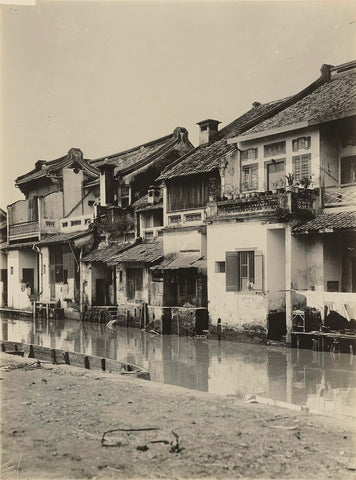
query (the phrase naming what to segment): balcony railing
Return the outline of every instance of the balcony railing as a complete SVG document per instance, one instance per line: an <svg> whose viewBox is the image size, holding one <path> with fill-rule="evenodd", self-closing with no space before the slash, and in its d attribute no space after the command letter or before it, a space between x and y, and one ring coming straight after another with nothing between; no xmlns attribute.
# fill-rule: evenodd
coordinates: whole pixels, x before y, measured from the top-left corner
<svg viewBox="0 0 356 480"><path fill-rule="evenodd" d="M158 226L160 227L154 227L144 228L142 232L145 239L151 239L156 238L163 235L163 226Z"/></svg>
<svg viewBox="0 0 356 480"><path fill-rule="evenodd" d="M60 225L60 231L64 233L68 232L85 230L88 229L89 224L92 223L93 219L93 214L87 214L89 215L85 215L76 217L72 217L64 218L59 221Z"/></svg>
<svg viewBox="0 0 356 480"><path fill-rule="evenodd" d="M190 210L174 213L168 213L168 226L183 226L201 224L205 219L205 213L204 209L199 209L195 210Z"/></svg>
<svg viewBox="0 0 356 480"><path fill-rule="evenodd" d="M356 184L351 186L337 187L326 187L324 190L324 205L327 207L337 206L341 206L356 205Z"/></svg>
<svg viewBox="0 0 356 480"><path fill-rule="evenodd" d="M9 226L9 239L19 239L29 237L38 236L39 234L39 225L38 221L35 221L31 222L26 222Z"/></svg>
<svg viewBox="0 0 356 480"><path fill-rule="evenodd" d="M9 225L9 241L18 240L26 240L27 238L40 237L40 235L52 235L58 233L59 229L59 225L58 220L54 219L50 219L42 218L40 221L24 222L12 225Z"/></svg>
<svg viewBox="0 0 356 480"><path fill-rule="evenodd" d="M257 192L242 194L232 200L222 200L213 205L210 205L208 216L212 217L247 216L254 216L275 215L283 217L286 214L294 214L298 217L298 214L311 214L315 211L316 193L311 190L299 189L299 191L284 191L279 193Z"/></svg>

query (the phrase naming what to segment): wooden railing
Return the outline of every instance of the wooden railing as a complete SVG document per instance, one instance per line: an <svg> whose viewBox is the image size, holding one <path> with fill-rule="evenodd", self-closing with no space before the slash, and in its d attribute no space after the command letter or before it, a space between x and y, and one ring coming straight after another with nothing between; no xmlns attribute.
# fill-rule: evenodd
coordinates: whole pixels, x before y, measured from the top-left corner
<svg viewBox="0 0 356 480"><path fill-rule="evenodd" d="M39 233L39 225L38 221L33 221L35 222L26 222L9 226L9 237L25 237L32 236Z"/></svg>
<svg viewBox="0 0 356 480"><path fill-rule="evenodd" d="M337 187L326 187L324 190L324 204L326 207L333 206L341 206L356 205L356 184L351 186Z"/></svg>

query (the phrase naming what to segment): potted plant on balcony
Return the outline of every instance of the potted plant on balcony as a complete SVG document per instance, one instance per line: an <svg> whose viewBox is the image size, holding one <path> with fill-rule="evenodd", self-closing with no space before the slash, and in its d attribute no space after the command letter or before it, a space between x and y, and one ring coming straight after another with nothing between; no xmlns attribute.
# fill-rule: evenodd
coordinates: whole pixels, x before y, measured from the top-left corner
<svg viewBox="0 0 356 480"><path fill-rule="evenodd" d="M233 192L233 190L231 186L230 185L226 185L225 187L225 191L224 193L227 199L230 200L233 198L232 190Z"/></svg>
<svg viewBox="0 0 356 480"><path fill-rule="evenodd" d="M287 192L288 192L292 191L294 183L294 175L291 173L287 173L289 174L285 175L286 183L286 188L285 188Z"/></svg>
<svg viewBox="0 0 356 480"><path fill-rule="evenodd" d="M308 176L306 176L302 177L299 183L304 189L308 189L312 184L312 175Z"/></svg>

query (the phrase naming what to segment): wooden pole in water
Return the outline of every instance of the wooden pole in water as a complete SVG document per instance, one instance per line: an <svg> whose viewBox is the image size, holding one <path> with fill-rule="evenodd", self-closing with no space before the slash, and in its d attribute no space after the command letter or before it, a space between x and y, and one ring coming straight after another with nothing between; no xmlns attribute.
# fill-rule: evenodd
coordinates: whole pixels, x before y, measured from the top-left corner
<svg viewBox="0 0 356 480"><path fill-rule="evenodd" d="M64 352L63 356L64 358L65 363L68 365L70 365L69 353L68 352Z"/></svg>
<svg viewBox="0 0 356 480"><path fill-rule="evenodd" d="M217 325L217 332L218 340L221 341L221 318L218 318Z"/></svg>
<svg viewBox="0 0 356 480"><path fill-rule="evenodd" d="M84 368L86 369L90 369L89 359L88 356L84 356Z"/></svg>

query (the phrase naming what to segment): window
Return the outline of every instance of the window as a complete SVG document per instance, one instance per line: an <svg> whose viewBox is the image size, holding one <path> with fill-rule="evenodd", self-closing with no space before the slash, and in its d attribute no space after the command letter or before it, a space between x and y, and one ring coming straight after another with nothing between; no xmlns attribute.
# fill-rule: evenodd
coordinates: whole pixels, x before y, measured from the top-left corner
<svg viewBox="0 0 356 480"><path fill-rule="evenodd" d="M168 211L171 212L196 208L201 208L206 206L209 196L209 178L200 178L196 176L194 177L184 177L184 179L179 178L173 181L167 182L167 191Z"/></svg>
<svg viewBox="0 0 356 480"><path fill-rule="evenodd" d="M254 160L258 158L258 148L250 148L242 152L241 153L241 160L243 161L250 160Z"/></svg>
<svg viewBox="0 0 356 480"><path fill-rule="evenodd" d="M258 189L258 167L257 165L253 165L251 166L247 166L243 167L242 178L242 189L243 191L254 190Z"/></svg>
<svg viewBox="0 0 356 480"><path fill-rule="evenodd" d="M155 270L151 272L151 276L152 282L163 282L163 272L159 270Z"/></svg>
<svg viewBox="0 0 356 480"><path fill-rule="evenodd" d="M226 291L230 292L247 291L253 290L254 291L261 291L263 286L262 284L263 276L263 257L262 252L251 250L226 252L226 260L225 264L226 276Z"/></svg>
<svg viewBox="0 0 356 480"><path fill-rule="evenodd" d="M341 158L341 184L345 184L356 183L356 156L349 156L351 157L347 157Z"/></svg>
<svg viewBox="0 0 356 480"><path fill-rule="evenodd" d="M68 226L68 222L62 222L62 227L67 227Z"/></svg>
<svg viewBox="0 0 356 480"><path fill-rule="evenodd" d="M311 157L310 153L305 155L295 156L292 158L293 166L293 171L294 179L296 182L300 182L303 178L308 177L308 179L311 175Z"/></svg>
<svg viewBox="0 0 356 480"><path fill-rule="evenodd" d="M169 224L177 224L181 222L181 216L179 215L175 215L173 216L169 216L168 220L169 222Z"/></svg>
<svg viewBox="0 0 356 480"><path fill-rule="evenodd" d="M58 244L54 247L50 247L50 268L53 273L52 272L52 277L54 281L54 283L58 283L63 282L63 245Z"/></svg>
<svg viewBox="0 0 356 480"><path fill-rule="evenodd" d="M71 226L74 226L81 225L81 220L75 220L71 221Z"/></svg>
<svg viewBox="0 0 356 480"><path fill-rule="evenodd" d="M292 146L293 152L296 152L302 149L309 149L311 145L311 137L309 136L307 137L301 137L297 139L292 140Z"/></svg>
<svg viewBox="0 0 356 480"><path fill-rule="evenodd" d="M143 272L142 268L127 268L126 271L127 296L128 301L134 300L139 292L142 292L143 284Z"/></svg>
<svg viewBox="0 0 356 480"><path fill-rule="evenodd" d="M339 290L339 282L337 281L327 281L327 292L338 292Z"/></svg>
<svg viewBox="0 0 356 480"><path fill-rule="evenodd" d="M215 262L215 273L225 273L225 262L223 261L219 261Z"/></svg>
<svg viewBox="0 0 356 480"><path fill-rule="evenodd" d="M198 214L189 214L185 215L185 221L187 222L191 222L200 221L201 219L201 213L196 213Z"/></svg>
<svg viewBox="0 0 356 480"><path fill-rule="evenodd" d="M282 142L278 142L266 145L264 145L264 156L267 157L282 155L282 154L286 153L286 143L287 142L283 141Z"/></svg>

